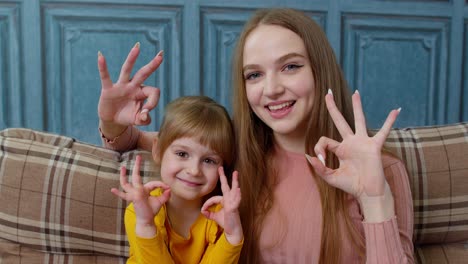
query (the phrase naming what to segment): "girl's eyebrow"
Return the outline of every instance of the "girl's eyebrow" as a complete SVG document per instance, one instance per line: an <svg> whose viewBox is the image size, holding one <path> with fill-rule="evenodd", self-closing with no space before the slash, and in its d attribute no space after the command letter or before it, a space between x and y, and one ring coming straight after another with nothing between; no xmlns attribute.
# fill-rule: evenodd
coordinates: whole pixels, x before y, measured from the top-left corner
<svg viewBox="0 0 468 264"><path fill-rule="evenodd" d="M292 53L288 53L282 56L276 60L276 64L280 64L287 60L287 59L295 57L300 57L306 59L306 57L302 54L295 52L290 52ZM257 64L248 64L243 67L243 72L244 72L250 69L254 69L259 67L259 65Z"/></svg>

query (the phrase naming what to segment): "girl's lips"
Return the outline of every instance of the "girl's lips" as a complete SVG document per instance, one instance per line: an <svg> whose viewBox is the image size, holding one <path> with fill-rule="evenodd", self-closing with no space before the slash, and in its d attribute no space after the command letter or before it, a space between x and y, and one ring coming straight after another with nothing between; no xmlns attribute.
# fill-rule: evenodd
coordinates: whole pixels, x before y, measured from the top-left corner
<svg viewBox="0 0 468 264"><path fill-rule="evenodd" d="M199 186L203 184L199 183L198 183L187 180L177 177L177 179L181 181L187 185L193 187Z"/></svg>

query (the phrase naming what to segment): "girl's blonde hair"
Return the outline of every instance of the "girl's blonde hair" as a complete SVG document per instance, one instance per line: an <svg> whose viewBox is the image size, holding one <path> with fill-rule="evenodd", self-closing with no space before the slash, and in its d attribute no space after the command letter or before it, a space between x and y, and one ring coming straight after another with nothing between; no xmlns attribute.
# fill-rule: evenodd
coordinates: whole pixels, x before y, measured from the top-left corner
<svg viewBox="0 0 468 264"><path fill-rule="evenodd" d="M258 243L263 221L273 202L273 186L275 179L267 178L276 175L271 162L273 147L273 131L259 119L251 109L247 100L243 69L244 46L247 38L252 31L260 25L276 25L290 30L297 34L304 42L315 80L315 93L313 106L308 123L306 142L304 153L314 154L313 148L321 136L325 136L341 142L341 137L328 113L324 100L328 87L332 90L338 108L354 131L354 121L348 87L333 51L322 29L310 18L301 12L290 9L267 9L257 11L246 24L239 38L233 60L233 77L234 99L233 97L234 121L238 145L238 155L237 168L240 176L240 185L243 195L240 210L244 231L246 235L241 256L241 263L258 263L260 259ZM347 193L330 186L314 173L312 167L309 167L319 187L323 214L320 259L320 263L339 263L342 243L342 231L349 236L355 248L364 256L364 243L362 237L352 222L348 212ZM339 163L336 157L328 153L327 166L333 168L338 167ZM340 218L344 219L345 230L340 230Z"/></svg>
<svg viewBox="0 0 468 264"><path fill-rule="evenodd" d="M167 105L164 118L161 125L157 143L156 153L161 159L166 150L175 140L186 137L195 139L201 144L208 147L219 155L222 159L228 181L230 182L231 171L236 158L235 147L235 139L233 125L228 113L225 108L210 98L205 96L185 96L177 99L171 102Z"/></svg>

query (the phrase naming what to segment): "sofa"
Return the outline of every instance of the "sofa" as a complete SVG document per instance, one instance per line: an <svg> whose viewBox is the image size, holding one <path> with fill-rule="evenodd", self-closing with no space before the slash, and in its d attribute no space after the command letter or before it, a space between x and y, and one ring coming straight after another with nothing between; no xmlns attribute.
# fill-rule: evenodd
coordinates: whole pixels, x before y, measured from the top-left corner
<svg viewBox="0 0 468 264"><path fill-rule="evenodd" d="M119 186L119 168L123 165L132 169L135 155L143 155L142 176L144 181L159 178L152 162L150 153L138 150L120 153L78 141L72 138L23 128L11 128L0 131L0 264L41 263L124 263L129 252L123 222L123 215L127 203L111 195L110 188ZM407 166L414 204L414 257L416 263L468 263L468 122L440 126L393 129L388 137L385 147L403 160Z"/></svg>

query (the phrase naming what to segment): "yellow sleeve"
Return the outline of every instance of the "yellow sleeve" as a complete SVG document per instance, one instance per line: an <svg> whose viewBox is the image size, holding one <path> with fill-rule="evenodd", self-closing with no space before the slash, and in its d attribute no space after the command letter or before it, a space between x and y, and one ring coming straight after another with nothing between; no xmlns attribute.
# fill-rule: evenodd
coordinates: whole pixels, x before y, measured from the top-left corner
<svg viewBox="0 0 468 264"><path fill-rule="evenodd" d="M155 237L149 239L138 237L135 232L136 220L136 216L133 208L133 204L130 204L125 211L125 228L130 246L129 259L127 260L127 264L132 264L137 263L141 264L146 263L151 264L155 263L170 264L174 263L165 242L165 236L166 232L156 225L156 218L160 217L161 213L165 215L162 208L155 218L155 224L157 227L157 233Z"/></svg>
<svg viewBox="0 0 468 264"><path fill-rule="evenodd" d="M200 264L222 263L229 264L237 264L239 259L243 244L243 240L237 245L232 245L228 242L223 231L222 234L219 238L215 243L210 243L207 248Z"/></svg>

